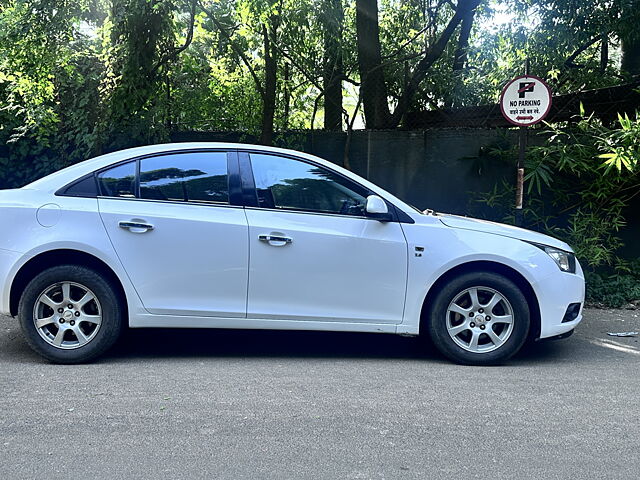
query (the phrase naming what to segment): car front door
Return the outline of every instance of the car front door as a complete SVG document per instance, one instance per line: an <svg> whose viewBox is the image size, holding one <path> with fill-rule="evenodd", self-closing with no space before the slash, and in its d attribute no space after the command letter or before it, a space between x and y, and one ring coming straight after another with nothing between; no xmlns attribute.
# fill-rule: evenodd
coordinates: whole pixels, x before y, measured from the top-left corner
<svg viewBox="0 0 640 480"><path fill-rule="evenodd" d="M237 164L237 153L217 151L193 151L159 155L135 160L98 173L101 195L98 200L101 218L117 254L146 308L150 313L183 316L245 317L248 267L248 227L243 207L230 205L228 165Z"/></svg>
<svg viewBox="0 0 640 480"><path fill-rule="evenodd" d="M250 163L257 194L257 206L246 208L249 230L250 264L247 318L354 323L397 324L402 322L407 275L407 245L400 224L394 221L382 222L365 216L364 205L369 191L349 179L321 166L294 158L253 152ZM244 153L240 153L242 166L249 165L249 161L243 162Z"/></svg>

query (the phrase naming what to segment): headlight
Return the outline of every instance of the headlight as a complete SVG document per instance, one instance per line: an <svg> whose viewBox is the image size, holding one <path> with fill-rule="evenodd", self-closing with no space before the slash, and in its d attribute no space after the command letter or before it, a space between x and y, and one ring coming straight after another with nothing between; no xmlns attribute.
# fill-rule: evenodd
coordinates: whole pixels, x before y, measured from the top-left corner
<svg viewBox="0 0 640 480"><path fill-rule="evenodd" d="M575 255L569 252L552 247L538 244L533 244L543 250L551 257L562 271L570 273L576 273L576 264Z"/></svg>

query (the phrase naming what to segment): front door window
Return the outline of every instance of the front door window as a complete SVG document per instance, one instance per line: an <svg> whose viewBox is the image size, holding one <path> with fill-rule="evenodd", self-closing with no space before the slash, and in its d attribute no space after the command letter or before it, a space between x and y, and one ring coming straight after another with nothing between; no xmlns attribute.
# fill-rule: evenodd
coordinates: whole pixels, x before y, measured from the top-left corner
<svg viewBox="0 0 640 480"><path fill-rule="evenodd" d="M258 197L260 207L266 208L305 211L356 216L365 216L365 208L367 193L366 189L330 170L304 162L274 155L258 154L252 154L251 159Z"/></svg>

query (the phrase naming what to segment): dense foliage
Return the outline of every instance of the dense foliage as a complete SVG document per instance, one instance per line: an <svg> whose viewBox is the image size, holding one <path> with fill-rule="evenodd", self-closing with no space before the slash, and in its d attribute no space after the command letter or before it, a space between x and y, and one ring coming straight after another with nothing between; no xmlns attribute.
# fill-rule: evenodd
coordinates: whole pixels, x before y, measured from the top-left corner
<svg viewBox="0 0 640 480"><path fill-rule="evenodd" d="M616 84L639 71L640 39L635 27L640 19L638 0L527 0L519 3L502 0L409 0L27 0L1 0L0 5L0 143L6 146L0 154L0 162L28 162L32 166L24 178L9 179L4 169L0 181L6 186L92 154L124 146L163 140L175 129L240 130L259 135L264 144L272 142L275 131L312 128L347 129L354 125L391 128L401 125L406 111L494 102L504 80L522 71L523 60L530 57L532 71L553 80L556 92Z"/></svg>
<svg viewBox="0 0 640 480"><path fill-rule="evenodd" d="M586 276L587 286L587 301L592 305L606 307L640 307L640 265L636 262L633 269L625 272L614 272L610 273L594 272L587 272Z"/></svg>

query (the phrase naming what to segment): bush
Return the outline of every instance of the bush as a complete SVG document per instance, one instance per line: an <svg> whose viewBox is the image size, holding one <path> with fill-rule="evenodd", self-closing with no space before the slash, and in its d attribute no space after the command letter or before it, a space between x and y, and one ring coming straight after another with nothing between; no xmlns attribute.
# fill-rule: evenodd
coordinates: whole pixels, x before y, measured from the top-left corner
<svg viewBox="0 0 640 480"><path fill-rule="evenodd" d="M618 307L622 307L629 304L640 306L640 275L634 272L628 273L616 273L608 275L596 272L586 272L587 290L587 302L599 306Z"/></svg>

